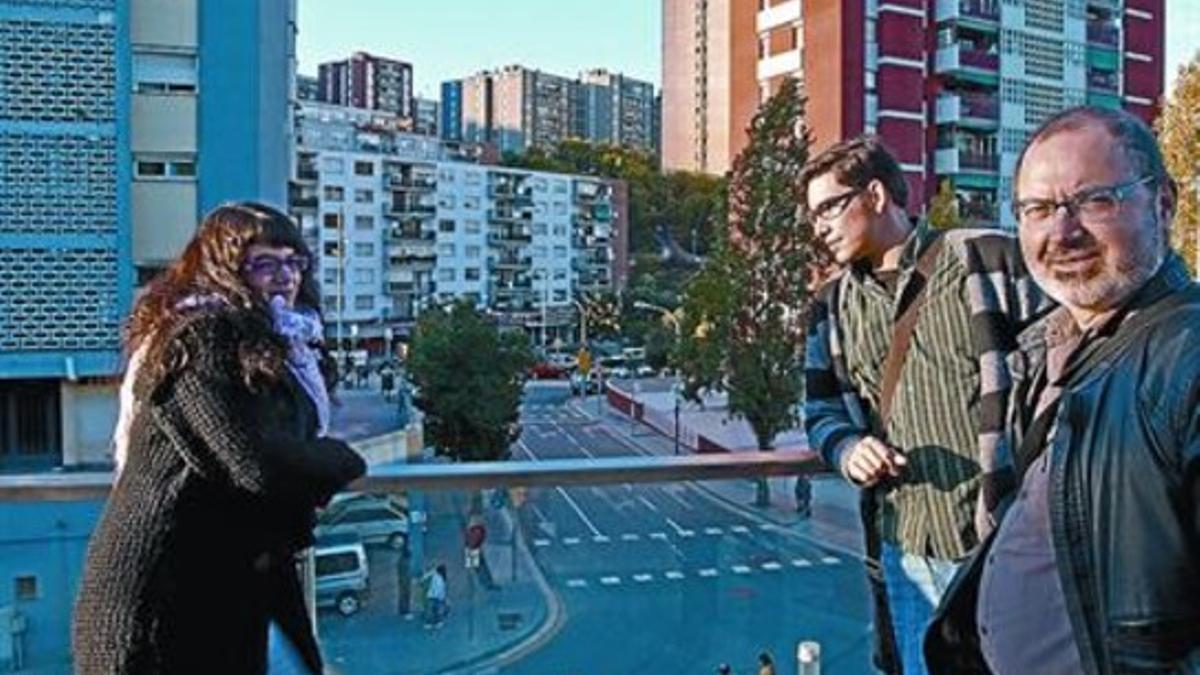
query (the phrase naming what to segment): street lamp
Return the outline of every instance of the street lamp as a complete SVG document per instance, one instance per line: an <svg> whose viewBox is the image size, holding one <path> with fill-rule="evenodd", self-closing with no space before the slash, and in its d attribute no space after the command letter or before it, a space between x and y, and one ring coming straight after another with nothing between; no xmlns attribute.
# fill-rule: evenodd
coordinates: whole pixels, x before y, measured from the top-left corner
<svg viewBox="0 0 1200 675"><path fill-rule="evenodd" d="M642 301L635 301L633 307L636 309L654 311L659 312L664 320L669 322L673 326L676 342L681 338L681 326L678 317L670 310L662 306Z"/></svg>

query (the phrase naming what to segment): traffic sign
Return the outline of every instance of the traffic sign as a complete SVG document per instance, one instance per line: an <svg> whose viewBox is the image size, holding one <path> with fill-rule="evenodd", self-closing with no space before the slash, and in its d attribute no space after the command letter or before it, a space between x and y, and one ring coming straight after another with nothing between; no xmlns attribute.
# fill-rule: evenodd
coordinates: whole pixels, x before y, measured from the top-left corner
<svg viewBox="0 0 1200 675"><path fill-rule="evenodd" d="M592 364L592 358L590 352L585 348L581 348L577 355L577 364L580 371L587 375L590 372Z"/></svg>

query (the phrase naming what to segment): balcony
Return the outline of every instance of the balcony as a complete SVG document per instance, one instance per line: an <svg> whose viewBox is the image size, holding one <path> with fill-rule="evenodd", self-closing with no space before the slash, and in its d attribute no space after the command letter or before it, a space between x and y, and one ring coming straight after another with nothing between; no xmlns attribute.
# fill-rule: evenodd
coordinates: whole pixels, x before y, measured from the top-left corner
<svg viewBox="0 0 1200 675"><path fill-rule="evenodd" d="M1086 32L1088 44L1115 49L1119 48L1120 32L1118 27L1108 22L1096 21L1092 21L1087 24Z"/></svg>
<svg viewBox="0 0 1200 675"><path fill-rule="evenodd" d="M318 171L315 165L302 164L297 166L296 175L296 180L302 182L316 182L319 177Z"/></svg>
<svg viewBox="0 0 1200 675"><path fill-rule="evenodd" d="M514 223L529 223L532 219L532 213L528 211L516 211L509 209L489 209L487 213L488 220L493 222Z"/></svg>
<svg viewBox="0 0 1200 675"><path fill-rule="evenodd" d="M437 256L434 247L429 246L401 245L394 244L387 246L387 252L390 264L402 264L428 262L432 262L436 260Z"/></svg>
<svg viewBox="0 0 1200 675"><path fill-rule="evenodd" d="M532 236L529 230L523 227L514 227L510 228L499 228L488 233L487 238L488 243L493 245L516 244L514 243L525 244L532 241Z"/></svg>
<svg viewBox="0 0 1200 675"><path fill-rule="evenodd" d="M938 74L957 76L987 84L998 84L999 54L992 51L977 48L967 43L957 43L939 48L936 54L935 70Z"/></svg>
<svg viewBox="0 0 1200 675"><path fill-rule="evenodd" d="M936 104L936 123L941 124L954 124L966 127L993 129L999 125L999 97L993 94L970 92L944 93L938 96Z"/></svg>
<svg viewBox="0 0 1200 675"><path fill-rule="evenodd" d="M756 32L760 35L768 32L775 28L791 25L800 20L802 15L801 6L801 0L787 0L787 1L770 6L757 13L756 20Z"/></svg>
<svg viewBox="0 0 1200 675"><path fill-rule="evenodd" d="M388 176L388 186L393 190L401 192L431 192L435 190L437 186L435 178L430 177L414 176L401 173L390 173Z"/></svg>
<svg viewBox="0 0 1200 675"><path fill-rule="evenodd" d="M996 174L999 169L999 154L952 148L937 148L935 155L935 173L942 175L968 173Z"/></svg>
<svg viewBox="0 0 1200 675"><path fill-rule="evenodd" d="M489 260L489 268L500 270L498 269L514 270L527 269L532 266L532 258L529 256L520 256L506 255Z"/></svg>
<svg viewBox="0 0 1200 675"><path fill-rule="evenodd" d="M783 75L789 74L800 73L803 67L801 49L798 48L772 55L758 61L756 67L756 75L759 80L766 80Z"/></svg>
<svg viewBox="0 0 1200 675"><path fill-rule="evenodd" d="M394 241L425 241L432 242L436 240L436 234L432 231L428 231L421 228L419 224L410 226L393 228L390 231L390 238Z"/></svg>
<svg viewBox="0 0 1200 675"><path fill-rule="evenodd" d="M423 195L419 197L402 192L393 192L392 200L383 204L383 216L393 218L401 218L409 216L426 217L436 214L437 207L434 201Z"/></svg>
<svg viewBox="0 0 1200 675"><path fill-rule="evenodd" d="M1000 8L998 0L938 0L936 7L936 18L937 22L952 21L975 25L982 28L996 29L1000 20Z"/></svg>

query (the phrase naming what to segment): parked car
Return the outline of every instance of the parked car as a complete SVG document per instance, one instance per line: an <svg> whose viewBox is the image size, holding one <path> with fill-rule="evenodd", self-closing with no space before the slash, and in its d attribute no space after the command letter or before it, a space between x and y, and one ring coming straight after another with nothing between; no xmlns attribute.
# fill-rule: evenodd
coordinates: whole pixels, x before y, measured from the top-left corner
<svg viewBox="0 0 1200 675"><path fill-rule="evenodd" d="M542 361L534 364L529 371L530 378L535 380L548 379L560 379L567 376L568 369L562 366L546 361Z"/></svg>
<svg viewBox="0 0 1200 675"><path fill-rule="evenodd" d="M655 377L656 373L655 369L646 364L642 364L636 367L636 375L640 378L648 378Z"/></svg>
<svg viewBox="0 0 1200 675"><path fill-rule="evenodd" d="M362 543L349 535L318 537L314 550L315 599L318 608L333 608L345 617L355 614L365 602L368 594L369 572L366 553Z"/></svg>
<svg viewBox="0 0 1200 675"><path fill-rule="evenodd" d="M352 494L335 498L327 509L320 513L315 533L318 538L345 535L349 535L366 544L384 543L397 550L406 548L410 525L408 511L398 500L386 495Z"/></svg>

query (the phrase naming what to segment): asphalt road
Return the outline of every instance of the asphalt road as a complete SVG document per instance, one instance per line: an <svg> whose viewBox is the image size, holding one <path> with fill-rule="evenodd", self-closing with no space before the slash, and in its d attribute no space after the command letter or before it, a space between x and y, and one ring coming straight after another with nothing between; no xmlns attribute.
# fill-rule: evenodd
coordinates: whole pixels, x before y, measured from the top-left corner
<svg viewBox="0 0 1200 675"><path fill-rule="evenodd" d="M866 591L859 563L760 517L751 509L732 504L691 483L541 489L531 492L519 516L537 563L564 605L566 623L550 642L503 673L712 673L721 661L731 662L735 672L750 672L760 650L773 652L782 672L791 672L797 641L811 639L822 643L824 671L845 674L868 673ZM566 406L567 392L537 388L526 399L522 415L523 434L513 458L524 461L628 455L643 452L627 432L591 419Z"/></svg>

